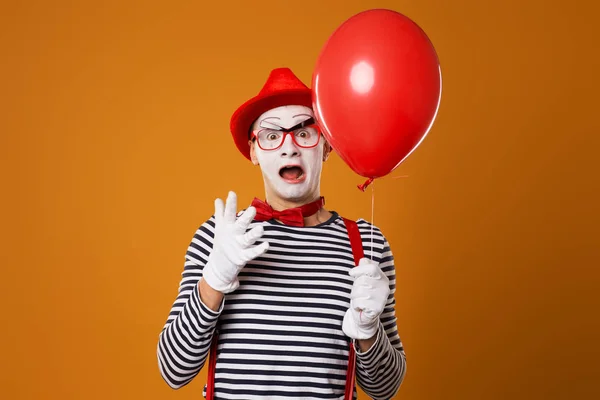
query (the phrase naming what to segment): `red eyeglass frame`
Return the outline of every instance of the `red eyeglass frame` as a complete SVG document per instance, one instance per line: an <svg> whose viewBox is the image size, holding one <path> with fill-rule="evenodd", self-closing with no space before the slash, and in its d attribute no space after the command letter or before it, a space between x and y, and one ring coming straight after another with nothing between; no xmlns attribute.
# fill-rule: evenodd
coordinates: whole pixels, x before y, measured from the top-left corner
<svg viewBox="0 0 600 400"><path fill-rule="evenodd" d="M316 147L320 142L322 132L320 128L317 123L314 123L300 128L290 129L281 129L276 131L283 132L283 137L280 144L274 148L266 149L261 146L257 134L258 133L263 130L267 130L267 127L256 131L252 131L250 135L250 139L255 139L258 145L262 150L267 151L271 151L279 149L285 142L287 134L291 134L293 143L298 147L308 149ZM319 136L317 141L314 145L308 146L302 146L295 140L294 131L303 128L312 128L316 130Z"/></svg>

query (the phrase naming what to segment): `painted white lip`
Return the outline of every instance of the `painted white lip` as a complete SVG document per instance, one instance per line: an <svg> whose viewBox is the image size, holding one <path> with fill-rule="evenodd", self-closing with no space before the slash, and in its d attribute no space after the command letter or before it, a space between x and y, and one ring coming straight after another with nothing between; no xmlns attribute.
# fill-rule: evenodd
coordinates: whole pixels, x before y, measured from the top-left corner
<svg viewBox="0 0 600 400"><path fill-rule="evenodd" d="M299 167L302 171L302 173L299 178L295 179L286 179L280 175L279 175L282 180L288 183L292 184L296 184L304 182L306 179L306 174L304 169L301 165L293 164L291 165L285 165L281 167L280 166L279 172L284 168Z"/></svg>

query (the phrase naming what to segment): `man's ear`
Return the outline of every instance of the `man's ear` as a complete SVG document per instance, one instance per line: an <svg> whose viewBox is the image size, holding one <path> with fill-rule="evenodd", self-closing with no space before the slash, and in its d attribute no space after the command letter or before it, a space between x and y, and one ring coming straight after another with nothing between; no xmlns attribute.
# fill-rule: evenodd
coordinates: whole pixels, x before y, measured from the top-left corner
<svg viewBox="0 0 600 400"><path fill-rule="evenodd" d="M323 162L325 162L328 158L332 150L332 148L328 141L324 139L323 158Z"/></svg>
<svg viewBox="0 0 600 400"><path fill-rule="evenodd" d="M254 145L254 141L250 140L249 139L248 144L250 148L250 154L251 160L254 165L259 165L258 159L257 159Z"/></svg>

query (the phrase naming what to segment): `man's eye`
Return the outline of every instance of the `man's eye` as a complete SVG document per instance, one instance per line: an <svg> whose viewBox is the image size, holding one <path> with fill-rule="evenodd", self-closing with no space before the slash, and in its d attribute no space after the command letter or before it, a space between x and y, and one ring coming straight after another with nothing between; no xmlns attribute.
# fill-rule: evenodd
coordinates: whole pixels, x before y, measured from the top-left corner
<svg viewBox="0 0 600 400"><path fill-rule="evenodd" d="M267 139L270 140L277 140L279 136L278 134L274 133L270 133L267 135Z"/></svg>
<svg viewBox="0 0 600 400"><path fill-rule="evenodd" d="M305 130L301 130L301 131L296 132L296 136L300 138L306 138L310 136L309 132Z"/></svg>

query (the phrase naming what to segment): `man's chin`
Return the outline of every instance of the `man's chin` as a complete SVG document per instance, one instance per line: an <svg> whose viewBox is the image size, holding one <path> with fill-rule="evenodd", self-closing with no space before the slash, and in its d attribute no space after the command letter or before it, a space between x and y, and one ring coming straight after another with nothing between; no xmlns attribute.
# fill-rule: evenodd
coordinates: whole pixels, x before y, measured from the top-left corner
<svg viewBox="0 0 600 400"><path fill-rule="evenodd" d="M295 183L288 183L284 181L280 181L276 185L272 185L273 192L279 197L284 200L291 202L298 202L308 197L308 196L311 191L311 189L307 182Z"/></svg>
<svg viewBox="0 0 600 400"><path fill-rule="evenodd" d="M281 192L278 192L278 196L287 201L292 202L299 202L306 198L309 192L308 190L299 190L299 188L293 188L290 190L285 191Z"/></svg>

